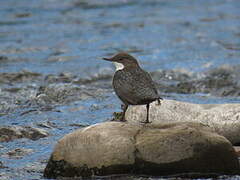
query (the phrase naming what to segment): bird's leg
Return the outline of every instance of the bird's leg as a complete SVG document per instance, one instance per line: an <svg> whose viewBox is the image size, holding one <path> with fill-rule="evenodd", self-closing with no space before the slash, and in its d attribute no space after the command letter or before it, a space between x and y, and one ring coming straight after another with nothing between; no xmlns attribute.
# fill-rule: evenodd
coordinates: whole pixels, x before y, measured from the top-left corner
<svg viewBox="0 0 240 180"><path fill-rule="evenodd" d="M149 114L150 104L148 104L146 105L147 111L147 116L146 121L141 122L143 123L151 123L149 120Z"/></svg>
<svg viewBox="0 0 240 180"><path fill-rule="evenodd" d="M146 123L149 123L149 112L150 104L148 104L146 105L147 111L147 116Z"/></svg>
<svg viewBox="0 0 240 180"><path fill-rule="evenodd" d="M125 116L126 110L127 112L128 105L124 104L123 107L123 115L122 113L121 121L126 121Z"/></svg>

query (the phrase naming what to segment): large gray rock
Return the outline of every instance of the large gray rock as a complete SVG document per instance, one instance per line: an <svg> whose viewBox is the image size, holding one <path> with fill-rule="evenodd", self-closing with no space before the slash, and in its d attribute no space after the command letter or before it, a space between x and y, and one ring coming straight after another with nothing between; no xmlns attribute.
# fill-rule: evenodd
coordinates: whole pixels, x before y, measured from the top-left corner
<svg viewBox="0 0 240 180"><path fill-rule="evenodd" d="M61 176L68 177L81 176L104 175L128 173L155 175L166 175L180 173L205 173L210 175L211 173L230 174L236 173L239 169L239 163L235 152L230 142L224 137L210 131L208 127L198 123L171 123L159 125L149 124L143 125L118 122L107 122L90 126L86 128L80 129L63 137L57 144L44 171L44 176L48 178L55 178Z"/></svg>
<svg viewBox="0 0 240 180"><path fill-rule="evenodd" d="M173 100L163 100L160 107L156 102L150 104L150 121L152 121L152 124L157 124L173 122L182 122L186 121L195 122L199 122L204 124L210 127L211 129L227 138L228 140L234 144L240 144L240 104L195 104L184 102L177 101ZM130 106L126 114L126 118L129 123L138 124L146 119L146 106Z"/></svg>

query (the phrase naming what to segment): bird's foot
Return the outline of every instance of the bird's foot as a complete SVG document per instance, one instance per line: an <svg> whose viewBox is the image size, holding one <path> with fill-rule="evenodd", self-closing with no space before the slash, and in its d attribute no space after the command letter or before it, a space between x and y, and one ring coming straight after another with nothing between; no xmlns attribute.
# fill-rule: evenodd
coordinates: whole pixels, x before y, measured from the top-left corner
<svg viewBox="0 0 240 180"><path fill-rule="evenodd" d="M128 120L125 119L125 115L123 113L120 119L119 118L120 122L126 122Z"/></svg>
<svg viewBox="0 0 240 180"><path fill-rule="evenodd" d="M121 104L121 108L123 111L126 107L126 105L125 104Z"/></svg>
<svg viewBox="0 0 240 180"><path fill-rule="evenodd" d="M124 118L119 120L121 121L119 122L126 122L128 121Z"/></svg>
<svg viewBox="0 0 240 180"><path fill-rule="evenodd" d="M139 121L144 124L152 123L152 121L147 121L149 120L145 121Z"/></svg>
<svg viewBox="0 0 240 180"><path fill-rule="evenodd" d="M112 121L116 121L125 122L126 120L122 112L114 112L113 115L113 117Z"/></svg>
<svg viewBox="0 0 240 180"><path fill-rule="evenodd" d="M158 103L157 105L161 105L161 100L162 100L164 99L161 98L157 99Z"/></svg>

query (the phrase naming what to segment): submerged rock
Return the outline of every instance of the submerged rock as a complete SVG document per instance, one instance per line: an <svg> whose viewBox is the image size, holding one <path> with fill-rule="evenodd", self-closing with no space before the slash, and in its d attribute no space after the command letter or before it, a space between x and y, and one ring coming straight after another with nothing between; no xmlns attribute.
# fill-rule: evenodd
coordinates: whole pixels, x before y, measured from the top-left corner
<svg viewBox="0 0 240 180"><path fill-rule="evenodd" d="M6 142L11 141L15 139L23 138L27 138L33 140L37 140L41 138L46 137L50 134L44 130L39 128L28 127L16 126L3 126L1 127L0 128L0 142Z"/></svg>
<svg viewBox="0 0 240 180"><path fill-rule="evenodd" d="M211 173L224 174L235 174L239 169L239 163L235 152L230 142L222 136L210 131L208 127L198 123L174 123L158 125L150 124L134 124L118 122L107 122L90 126L76 131L65 136L57 143L44 172L44 176L48 178L84 176L85 177L95 175L99 176L115 174L123 174L128 173L135 174L158 175L167 175L179 173L197 173L210 175Z"/></svg>
<svg viewBox="0 0 240 180"><path fill-rule="evenodd" d="M171 100L163 100L161 106L156 103L151 103L150 108L150 121L152 121L152 124L157 124L173 122L183 122L187 121L194 122L199 122L204 124L210 127L214 131L225 137L234 144L240 143L240 138L239 134L240 130L240 104L196 104ZM127 111L125 116L128 122L138 124L146 119L146 105L142 106L130 106Z"/></svg>

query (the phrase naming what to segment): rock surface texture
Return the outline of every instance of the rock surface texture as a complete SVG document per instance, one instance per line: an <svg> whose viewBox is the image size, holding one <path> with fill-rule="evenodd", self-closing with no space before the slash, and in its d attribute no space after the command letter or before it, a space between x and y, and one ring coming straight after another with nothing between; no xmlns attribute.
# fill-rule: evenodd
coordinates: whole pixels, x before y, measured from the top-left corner
<svg viewBox="0 0 240 180"><path fill-rule="evenodd" d="M233 144L240 144L240 138L239 134L240 130L240 104L195 104L184 102L177 101L173 100L163 100L160 107L156 102L150 104L150 120L154 125L157 124L173 122L187 122L185 121L193 122L197 122L202 123L210 127L212 130L225 137ZM129 123L138 124L146 118L146 110L145 106L131 106L126 113L126 118Z"/></svg>
<svg viewBox="0 0 240 180"><path fill-rule="evenodd" d="M204 124L187 122L162 124L136 124L117 122L107 122L90 126L73 132L65 136L57 143L44 172L44 176L48 178L85 176L84 177L96 175L100 176L105 175L130 173L133 174L159 175L165 175L181 173L192 173L209 174L213 173L222 174L233 174L239 171L239 163L235 152L230 142L225 138L213 132Z"/></svg>

